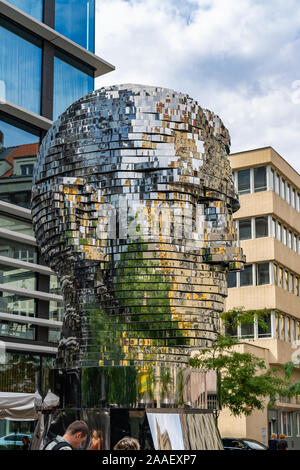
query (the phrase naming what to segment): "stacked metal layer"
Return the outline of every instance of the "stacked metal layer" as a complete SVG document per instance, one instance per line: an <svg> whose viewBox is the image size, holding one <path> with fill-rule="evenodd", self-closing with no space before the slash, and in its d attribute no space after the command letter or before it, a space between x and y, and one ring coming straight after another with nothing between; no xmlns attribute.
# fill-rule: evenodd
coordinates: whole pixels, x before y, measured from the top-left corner
<svg viewBox="0 0 300 470"><path fill-rule="evenodd" d="M65 316L58 356L58 366L124 365L160 362L187 363L191 347L207 347L217 338L219 331L219 317L227 291L226 274L227 269L241 269L244 259L237 242L231 213L239 208L228 157L230 142L229 134L219 118L209 111L203 109L189 96L168 89L138 85L120 85L102 88L89 94L69 107L52 126L42 143L35 168L32 201L32 213L36 236L44 259L59 276L65 299Z"/></svg>

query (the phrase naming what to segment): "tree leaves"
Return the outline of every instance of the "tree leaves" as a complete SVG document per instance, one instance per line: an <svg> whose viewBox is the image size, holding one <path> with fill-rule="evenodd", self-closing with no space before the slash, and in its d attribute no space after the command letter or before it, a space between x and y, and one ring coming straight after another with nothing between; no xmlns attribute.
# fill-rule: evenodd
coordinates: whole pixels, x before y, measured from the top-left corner
<svg viewBox="0 0 300 470"><path fill-rule="evenodd" d="M195 368L199 368L203 370L216 370L220 378L221 401L222 407L228 407L234 416L244 415L250 415L254 409L263 409L268 401L274 403L275 398L278 394L283 395L289 393L294 393L298 390L295 384L291 384L289 380L293 372L290 364L286 368L290 375L283 379L276 375L278 369L274 368L267 369L264 360L261 359L250 353L241 353L234 347L239 344L237 340L229 336L224 336L220 335L217 341L209 349L201 350L198 355L190 359L190 365ZM298 383L299 387L300 392L300 383Z"/></svg>

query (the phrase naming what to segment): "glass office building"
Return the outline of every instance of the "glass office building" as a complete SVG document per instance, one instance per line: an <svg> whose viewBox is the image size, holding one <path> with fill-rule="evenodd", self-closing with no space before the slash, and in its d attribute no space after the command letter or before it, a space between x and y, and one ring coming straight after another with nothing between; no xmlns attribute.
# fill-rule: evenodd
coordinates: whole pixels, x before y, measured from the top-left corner
<svg viewBox="0 0 300 470"><path fill-rule="evenodd" d="M42 374L35 374L52 361L56 353L63 312L62 298L56 276L43 262L38 252L31 224L30 204L33 168L41 140L56 118L73 102L93 90L95 77L112 71L114 67L94 54L95 44L95 0L5 0L0 2L0 341L5 342L6 354L0 365L0 391L30 392L35 391L37 376L41 382Z"/></svg>

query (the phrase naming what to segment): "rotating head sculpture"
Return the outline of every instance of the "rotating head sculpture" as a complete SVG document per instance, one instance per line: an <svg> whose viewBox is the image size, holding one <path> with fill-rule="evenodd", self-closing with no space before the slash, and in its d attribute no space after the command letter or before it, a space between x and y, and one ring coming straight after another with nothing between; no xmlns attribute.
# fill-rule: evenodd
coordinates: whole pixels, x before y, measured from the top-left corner
<svg viewBox="0 0 300 470"><path fill-rule="evenodd" d="M69 107L53 125L42 142L34 174L32 205L33 221L38 244L46 263L58 274L65 299L65 313L57 361L57 366L127 365L154 361L186 363L189 357L190 348L207 347L216 339L219 332L219 317L227 291L226 270L240 269L244 259L236 243L236 234L231 215L239 206L233 183L229 159L230 137L221 120L210 111L203 109L187 95L167 89L137 85L119 85L102 88L89 94Z"/></svg>

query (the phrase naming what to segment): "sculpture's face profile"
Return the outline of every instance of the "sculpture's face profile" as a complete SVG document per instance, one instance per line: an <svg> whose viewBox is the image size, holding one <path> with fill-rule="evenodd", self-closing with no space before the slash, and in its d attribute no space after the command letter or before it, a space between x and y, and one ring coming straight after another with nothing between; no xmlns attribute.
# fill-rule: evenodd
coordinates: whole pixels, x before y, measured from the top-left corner
<svg viewBox="0 0 300 470"><path fill-rule="evenodd" d="M230 144L229 134L219 118L186 95L168 89L135 85L121 85L103 88L91 93L68 108L53 125L42 143L35 170L32 203L33 220L38 243L45 260L60 275L67 305L67 312L60 349L68 348L68 341L76 349L88 351L84 359L87 364L118 362L125 365L130 360L154 360L174 354L173 346L181 349L176 361L185 356L186 347L208 345L218 335L218 314L222 310L226 287L225 270L239 268L244 259L236 243L236 235L231 215L238 207L228 156ZM108 329L112 335L112 342L120 346L123 353L109 352L106 342Z"/></svg>

